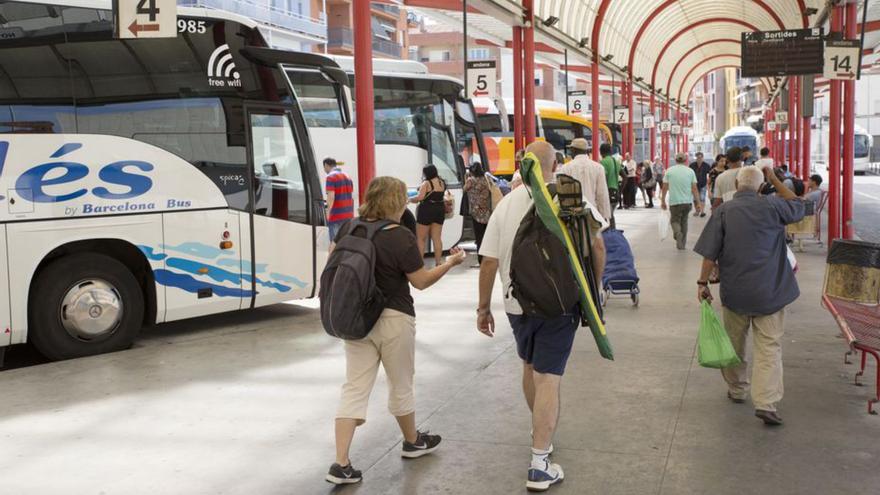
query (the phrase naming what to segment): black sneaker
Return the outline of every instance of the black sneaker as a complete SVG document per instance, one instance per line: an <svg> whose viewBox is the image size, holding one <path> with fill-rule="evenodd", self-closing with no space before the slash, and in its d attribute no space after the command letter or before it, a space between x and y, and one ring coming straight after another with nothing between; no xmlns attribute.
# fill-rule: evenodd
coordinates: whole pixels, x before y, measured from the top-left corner
<svg viewBox="0 0 880 495"><path fill-rule="evenodd" d="M401 455L404 458L414 459L431 453L436 450L441 442L441 437L438 435L429 435L428 432L417 432L418 434L417 440L414 444L404 440L403 443Z"/></svg>
<svg viewBox="0 0 880 495"><path fill-rule="evenodd" d="M359 483L362 479L362 472L354 469L350 464L344 467L337 463L334 462L325 478L329 482L338 485Z"/></svg>

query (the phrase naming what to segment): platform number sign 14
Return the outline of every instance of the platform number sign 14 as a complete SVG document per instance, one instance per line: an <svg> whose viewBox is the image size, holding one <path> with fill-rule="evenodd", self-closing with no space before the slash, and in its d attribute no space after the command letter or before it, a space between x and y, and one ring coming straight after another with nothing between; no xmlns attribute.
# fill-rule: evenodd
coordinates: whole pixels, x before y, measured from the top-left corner
<svg viewBox="0 0 880 495"><path fill-rule="evenodd" d="M177 5L176 0L115 0L113 3L116 20L116 34L118 38L152 38L175 37L178 31L177 14Z"/></svg>
<svg viewBox="0 0 880 495"><path fill-rule="evenodd" d="M861 61L859 40L830 40L826 42L825 51L824 69L823 74L825 78L830 79L853 81L857 79L859 72L858 68Z"/></svg>

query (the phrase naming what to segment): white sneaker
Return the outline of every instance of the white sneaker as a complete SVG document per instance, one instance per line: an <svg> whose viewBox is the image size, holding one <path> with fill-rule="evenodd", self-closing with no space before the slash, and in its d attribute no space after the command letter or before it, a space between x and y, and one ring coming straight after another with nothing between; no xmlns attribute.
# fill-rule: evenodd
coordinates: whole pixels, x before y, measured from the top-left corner
<svg viewBox="0 0 880 495"><path fill-rule="evenodd" d="M537 492L547 491L552 485L561 482L564 478L564 474L560 465L548 461L543 469L539 469L531 467L528 472L526 487L528 491Z"/></svg>

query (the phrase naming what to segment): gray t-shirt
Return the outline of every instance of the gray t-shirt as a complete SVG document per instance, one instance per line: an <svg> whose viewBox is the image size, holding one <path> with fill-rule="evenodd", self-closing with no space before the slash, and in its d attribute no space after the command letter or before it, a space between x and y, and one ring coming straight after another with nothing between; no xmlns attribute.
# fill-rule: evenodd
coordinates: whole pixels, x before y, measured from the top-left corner
<svg viewBox="0 0 880 495"><path fill-rule="evenodd" d="M772 196L761 196L753 192L737 192L731 201L726 201L714 212L702 233L694 249L699 254L718 263L721 283L720 292L722 304L737 314L750 316L769 315L777 312L799 297L799 290L791 265L788 260L785 238L785 225L798 222L804 217L805 207L800 199L786 200Z"/></svg>

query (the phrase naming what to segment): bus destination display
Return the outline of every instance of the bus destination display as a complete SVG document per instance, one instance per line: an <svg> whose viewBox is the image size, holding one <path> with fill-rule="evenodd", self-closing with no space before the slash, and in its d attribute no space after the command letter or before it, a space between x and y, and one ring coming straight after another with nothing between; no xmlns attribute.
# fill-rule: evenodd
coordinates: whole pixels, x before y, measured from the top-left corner
<svg viewBox="0 0 880 495"><path fill-rule="evenodd" d="M752 78L794 75L818 74L823 72L824 54L823 28L818 28L777 31L743 32L741 36L742 76Z"/></svg>

